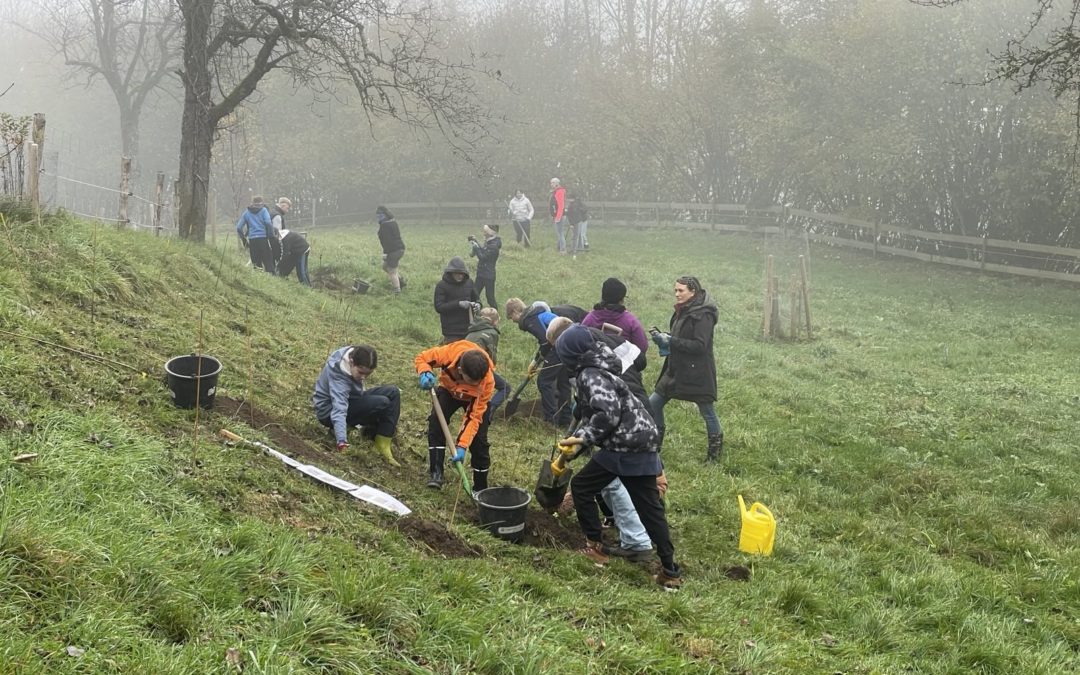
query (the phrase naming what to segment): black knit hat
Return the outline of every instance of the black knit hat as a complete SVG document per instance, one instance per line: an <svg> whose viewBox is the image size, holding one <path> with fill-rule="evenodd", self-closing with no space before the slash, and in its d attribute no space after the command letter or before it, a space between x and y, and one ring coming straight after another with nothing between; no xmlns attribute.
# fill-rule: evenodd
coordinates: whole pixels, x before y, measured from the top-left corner
<svg viewBox="0 0 1080 675"><path fill-rule="evenodd" d="M624 301L627 290L626 286L619 280L615 278L609 278L604 281L602 286L601 301L605 304L620 304Z"/></svg>

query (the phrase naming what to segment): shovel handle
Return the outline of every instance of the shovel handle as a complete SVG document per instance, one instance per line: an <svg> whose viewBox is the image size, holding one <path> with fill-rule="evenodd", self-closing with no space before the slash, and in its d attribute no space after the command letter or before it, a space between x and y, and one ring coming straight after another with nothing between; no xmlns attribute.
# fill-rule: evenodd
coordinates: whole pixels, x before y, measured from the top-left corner
<svg viewBox="0 0 1080 675"><path fill-rule="evenodd" d="M430 390L432 398L433 409L438 419L445 438L448 450L455 445L454 441L444 414L439 403L435 389Z"/></svg>
<svg viewBox="0 0 1080 675"><path fill-rule="evenodd" d="M219 435L230 441L235 442L243 442L244 440L242 437L224 428L219 430Z"/></svg>

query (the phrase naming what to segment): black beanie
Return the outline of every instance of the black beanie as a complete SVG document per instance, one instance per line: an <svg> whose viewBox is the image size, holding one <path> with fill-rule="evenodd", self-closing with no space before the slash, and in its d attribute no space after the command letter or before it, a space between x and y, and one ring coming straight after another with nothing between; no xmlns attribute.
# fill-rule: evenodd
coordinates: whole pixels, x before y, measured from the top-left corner
<svg viewBox="0 0 1080 675"><path fill-rule="evenodd" d="M609 278L604 281L602 286L601 301L605 304L620 304L624 301L627 290L625 284L615 278Z"/></svg>

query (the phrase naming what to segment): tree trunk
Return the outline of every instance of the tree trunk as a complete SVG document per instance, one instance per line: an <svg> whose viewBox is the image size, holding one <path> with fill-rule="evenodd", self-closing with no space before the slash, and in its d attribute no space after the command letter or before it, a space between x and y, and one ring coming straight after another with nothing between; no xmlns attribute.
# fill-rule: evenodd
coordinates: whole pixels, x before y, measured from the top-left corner
<svg viewBox="0 0 1080 675"><path fill-rule="evenodd" d="M132 158L135 167L134 172L136 176L139 168L138 151L139 153L139 111L133 111L122 105L120 107L120 124L121 128L122 156Z"/></svg>
<svg viewBox="0 0 1080 675"><path fill-rule="evenodd" d="M182 77L185 89L185 97L181 131L180 165L178 178L179 186L179 216L178 229L181 238L201 242L205 240L208 200L208 186L213 135L217 120L211 118L211 79L209 69L209 36L214 0L187 0L180 4L184 22L185 34L183 50L184 70Z"/></svg>

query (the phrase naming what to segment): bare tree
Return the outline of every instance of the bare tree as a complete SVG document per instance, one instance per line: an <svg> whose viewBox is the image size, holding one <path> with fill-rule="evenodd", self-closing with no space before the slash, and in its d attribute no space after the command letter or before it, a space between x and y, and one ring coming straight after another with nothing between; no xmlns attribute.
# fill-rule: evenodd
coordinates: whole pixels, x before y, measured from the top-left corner
<svg viewBox="0 0 1080 675"><path fill-rule="evenodd" d="M261 79L276 68L290 73L296 82L318 93L335 94L347 89L355 92L366 115L392 117L421 129L439 131L457 151L467 155L486 132L487 112L478 102L475 78L484 73L469 55L457 60L447 55L439 41L439 20L429 6L379 0L280 0L273 5L259 0L177 0L183 20L183 80L185 96L181 135L179 228L182 237L200 241L205 238L210 164L214 135L222 120L256 92Z"/></svg>
<svg viewBox="0 0 1080 675"><path fill-rule="evenodd" d="M148 98L177 66L179 18L172 0L52 0L45 7L45 19L32 32L40 36L63 58L73 77L81 79L88 87L100 79L110 88L119 108L122 145L122 154L137 160L140 140L140 117Z"/></svg>

